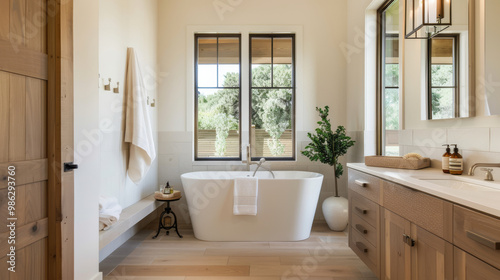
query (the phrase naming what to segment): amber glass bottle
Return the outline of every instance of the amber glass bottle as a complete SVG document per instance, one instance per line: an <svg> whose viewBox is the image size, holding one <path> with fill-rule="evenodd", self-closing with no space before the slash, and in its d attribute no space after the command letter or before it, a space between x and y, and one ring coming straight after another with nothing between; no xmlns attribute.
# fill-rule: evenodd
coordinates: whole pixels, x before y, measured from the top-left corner
<svg viewBox="0 0 500 280"><path fill-rule="evenodd" d="M442 157L442 169L444 173L450 173L449 166L449 160L452 154L451 153L450 145L449 144L445 144L442 146L447 146L445 155L444 153Z"/></svg>
<svg viewBox="0 0 500 280"><path fill-rule="evenodd" d="M452 144L452 146L455 146L454 151L454 152L450 157L449 162L449 166L450 174L455 175L462 175L463 173L463 157L458 152L459 150L457 145L456 144Z"/></svg>

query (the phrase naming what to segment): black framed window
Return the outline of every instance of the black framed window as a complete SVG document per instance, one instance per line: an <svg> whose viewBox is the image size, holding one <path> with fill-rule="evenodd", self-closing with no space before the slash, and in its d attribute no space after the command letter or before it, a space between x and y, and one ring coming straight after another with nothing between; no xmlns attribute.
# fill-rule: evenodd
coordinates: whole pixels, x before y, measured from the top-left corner
<svg viewBox="0 0 500 280"><path fill-rule="evenodd" d="M195 160L241 160L241 39L241 34L195 34Z"/></svg>
<svg viewBox="0 0 500 280"><path fill-rule="evenodd" d="M250 41L250 141L252 160L263 158L270 160L295 160L295 93L296 89L295 82L295 34L250 34Z"/></svg>
<svg viewBox="0 0 500 280"><path fill-rule="evenodd" d="M446 119L459 117L460 100L459 83L459 48L460 34L439 34L428 41L428 94L428 119Z"/></svg>
<svg viewBox="0 0 500 280"><path fill-rule="evenodd" d="M399 141L400 119L400 94L399 75L400 71L399 54L399 37L400 33L399 18L399 0L391 0L385 2L383 6L378 10L378 19L380 28L378 35L378 86L378 118L377 122L378 132L378 154L392 156L398 156L400 153Z"/></svg>

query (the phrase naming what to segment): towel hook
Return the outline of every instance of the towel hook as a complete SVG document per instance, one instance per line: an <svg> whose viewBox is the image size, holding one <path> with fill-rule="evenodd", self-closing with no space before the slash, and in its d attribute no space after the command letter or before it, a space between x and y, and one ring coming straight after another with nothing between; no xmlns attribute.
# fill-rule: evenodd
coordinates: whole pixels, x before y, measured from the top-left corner
<svg viewBox="0 0 500 280"><path fill-rule="evenodd" d="M119 93L119 82L117 82L117 84L116 88L113 88L113 92L117 94Z"/></svg>
<svg viewBox="0 0 500 280"><path fill-rule="evenodd" d="M111 89L111 78L108 79L109 81L110 82L106 85L104 85L104 90L106 91L110 91Z"/></svg>

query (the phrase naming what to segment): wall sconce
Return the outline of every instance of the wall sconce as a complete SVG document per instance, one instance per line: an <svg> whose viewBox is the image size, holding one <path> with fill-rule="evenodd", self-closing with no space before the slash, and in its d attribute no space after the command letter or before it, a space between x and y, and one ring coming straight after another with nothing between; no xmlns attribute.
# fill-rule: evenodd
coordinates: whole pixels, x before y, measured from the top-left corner
<svg viewBox="0 0 500 280"><path fill-rule="evenodd" d="M452 25L452 17L451 0L406 0L406 18L405 29L406 39L429 39L435 36L442 31Z"/></svg>
<svg viewBox="0 0 500 280"><path fill-rule="evenodd" d="M120 93L119 92L119 83L118 81L116 87L113 88L113 92L116 94Z"/></svg>

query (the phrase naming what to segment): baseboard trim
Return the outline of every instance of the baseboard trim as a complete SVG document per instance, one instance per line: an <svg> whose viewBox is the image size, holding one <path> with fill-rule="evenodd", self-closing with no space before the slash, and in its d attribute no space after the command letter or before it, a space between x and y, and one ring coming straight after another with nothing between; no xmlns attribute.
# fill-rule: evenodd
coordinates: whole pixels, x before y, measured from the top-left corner
<svg viewBox="0 0 500 280"><path fill-rule="evenodd" d="M91 280L103 280L103 276L102 272L98 272L95 276L90 279Z"/></svg>

